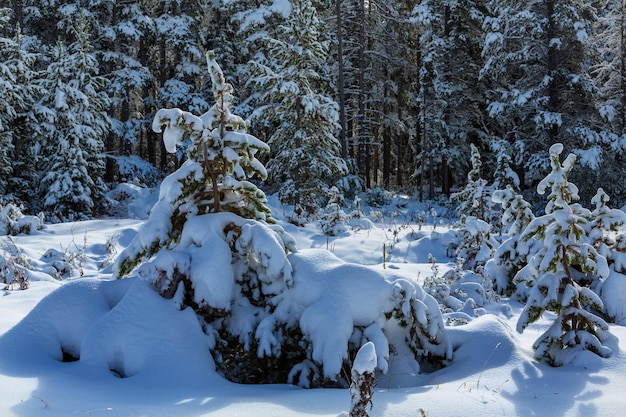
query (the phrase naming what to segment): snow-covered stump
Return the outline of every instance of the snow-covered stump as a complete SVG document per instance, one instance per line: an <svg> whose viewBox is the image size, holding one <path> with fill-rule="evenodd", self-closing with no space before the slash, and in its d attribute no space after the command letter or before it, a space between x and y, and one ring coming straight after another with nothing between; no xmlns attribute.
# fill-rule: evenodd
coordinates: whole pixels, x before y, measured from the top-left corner
<svg viewBox="0 0 626 417"><path fill-rule="evenodd" d="M373 342L366 342L359 350L353 364L351 372L351 381L350 391L352 400L349 417L369 417L368 411L372 409L372 404L373 390L376 384L375 370L377 363L377 358L375 346Z"/></svg>

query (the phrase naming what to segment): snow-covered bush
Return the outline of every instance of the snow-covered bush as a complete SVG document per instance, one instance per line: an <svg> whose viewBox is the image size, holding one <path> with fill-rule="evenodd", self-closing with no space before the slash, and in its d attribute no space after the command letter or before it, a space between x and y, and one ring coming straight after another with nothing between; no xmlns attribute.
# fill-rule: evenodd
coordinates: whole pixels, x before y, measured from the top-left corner
<svg viewBox="0 0 626 417"><path fill-rule="evenodd" d="M391 203L391 194L383 189L378 187L371 189L367 190L364 196L364 200L367 205L371 207L378 207L376 208L382 207Z"/></svg>
<svg viewBox="0 0 626 417"><path fill-rule="evenodd" d="M534 344L536 358L544 360L555 367L568 363L582 350L589 350L601 356L609 356L612 350L605 345L608 335L608 324L594 312L602 311L602 300L592 289L601 280L609 275L607 260L593 246L586 229L589 225L590 212L574 202L578 200L578 188L567 179L577 157L571 153L561 164L560 157L564 145L556 144L550 148L551 173L538 184L538 194L544 194L546 190L550 190L544 215L533 219L521 234L520 241L525 242L535 240L541 243L539 250L528 259L528 264L517 273L515 281L530 287L528 300L518 320L517 330L522 333L526 327L540 318L545 311L555 312L556 317L553 323Z"/></svg>
<svg viewBox="0 0 626 417"><path fill-rule="evenodd" d="M153 165L136 155L121 155L119 156L107 156L114 160L117 167L117 176L116 181L119 183L130 183L138 186L153 187L157 184L160 179L159 170Z"/></svg>
<svg viewBox="0 0 626 417"><path fill-rule="evenodd" d="M69 247L59 249L51 248L46 251L40 259L48 265L42 270L54 278L60 280L66 278L73 277L75 278L83 276L83 264L86 259L85 250L86 244L81 247L74 245L74 248Z"/></svg>
<svg viewBox="0 0 626 417"><path fill-rule="evenodd" d="M429 258L432 274L424 278L423 286L424 290L438 301L446 323L454 325L467 324L474 317L485 313L483 308L489 299L491 287L482 275L463 269L461 264L457 263L456 267L441 275L436 259L431 254Z"/></svg>
<svg viewBox="0 0 626 417"><path fill-rule="evenodd" d="M109 201L109 206L108 215L114 217L146 219L152 206L157 199L158 193L158 189L142 187L131 183L121 183L107 193L107 198Z"/></svg>
<svg viewBox="0 0 626 417"><path fill-rule="evenodd" d="M25 270L33 269L28 259L25 255L22 249L17 246L9 236L0 243L0 279L5 285L4 290L11 290L17 287L22 290L29 288L29 280Z"/></svg>
<svg viewBox="0 0 626 417"><path fill-rule="evenodd" d="M426 364L428 369L440 367L451 358L451 346L445 336L443 320L436 301L414 282L377 269L344 263L328 251L316 250L298 253L292 237L279 226L271 224L263 193L245 181L245 173L264 173L264 167L253 157L256 150L266 150L255 138L240 131L244 123L228 113L228 106L216 107L200 118L179 110L160 110L155 117L155 130L166 124L164 136L168 150L173 151L185 133L193 139L188 161L177 171L166 178L160 187L160 198L153 208L150 217L114 264L114 272L119 278L133 272L152 283L157 290L181 309L191 307L201 319L218 371L230 380L238 382L292 383L304 386L349 386L342 371L365 342L372 342L376 351L378 372L386 372L394 344L402 344L413 353L415 365ZM223 76L213 76L218 105L231 102L229 87L224 89ZM210 56L209 67L214 74L220 69ZM222 128L229 119L234 130Z"/></svg>
<svg viewBox="0 0 626 417"><path fill-rule="evenodd" d="M36 216L23 214L23 208L10 203L4 205L0 204L0 235L16 235L21 233L30 234L38 230L44 229L44 217L43 212Z"/></svg>

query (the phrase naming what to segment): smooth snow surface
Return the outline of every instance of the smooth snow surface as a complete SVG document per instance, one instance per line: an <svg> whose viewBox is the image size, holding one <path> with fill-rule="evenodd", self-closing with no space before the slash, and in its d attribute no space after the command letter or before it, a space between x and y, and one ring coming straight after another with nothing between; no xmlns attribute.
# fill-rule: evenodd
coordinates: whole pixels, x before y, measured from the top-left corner
<svg viewBox="0 0 626 417"><path fill-rule="evenodd" d="M349 415L350 394L347 389L304 389L288 385L239 385L226 381L217 374L209 349L213 340L206 336L196 315L189 309L179 311L175 302L160 297L147 281L137 278L112 280L107 244L113 236L118 252L129 244L143 221L115 219L51 225L31 235L16 236L11 239L33 263L29 290L0 290L0 417L110 417L295 416L336 417ZM374 325L364 360L386 361L388 372L378 380L370 416L415 417L423 414L434 417L483 416L570 416L601 417L622 416L625 404L623 387L626 382L626 328L611 324L611 357L604 359L585 351L570 365L554 369L533 360L532 342L550 326L550 316L528 327L521 336L514 329L523 305L504 299L485 303L483 315L462 326L448 327L446 335L454 354L449 366L431 373L421 372L405 350L385 351ZM274 217L296 241L300 252L290 255L296 280L303 268L319 276L321 281L331 280L334 272L348 276L336 289L336 300L353 320L369 323L383 305L366 305L361 301L365 295L382 302L381 294L394 288L388 283L407 278L422 279L432 273L428 254L435 256L442 273L453 266L445 253L450 234L446 225L413 225L401 218L376 220L370 228L350 227L338 237L326 238L314 224L300 229L283 222L278 208ZM312 283L300 293L289 295L303 309L326 311L334 294L321 294L330 287ZM48 275L53 260L42 256L50 250L83 255L59 281ZM323 333L325 326L345 327L344 337L350 337L347 323L313 312L302 315L303 328ZM352 280L367 279L374 271L388 278L387 284L345 286ZM606 281L606 295L625 287L616 281ZM337 340L327 340L320 356ZM339 293L350 293L351 299L342 302ZM383 265L382 244L386 243L387 257Z"/></svg>

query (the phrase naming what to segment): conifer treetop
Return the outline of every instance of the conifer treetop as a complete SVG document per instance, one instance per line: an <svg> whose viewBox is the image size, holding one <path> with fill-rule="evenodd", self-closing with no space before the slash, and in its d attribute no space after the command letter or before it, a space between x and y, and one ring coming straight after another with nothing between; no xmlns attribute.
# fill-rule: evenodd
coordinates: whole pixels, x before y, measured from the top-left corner
<svg viewBox="0 0 626 417"><path fill-rule="evenodd" d="M546 213L550 213L564 207L568 204L579 200L578 187L574 184L568 182L568 177L576 161L576 155L571 152L561 164L560 156L563 151L563 146L560 142L552 145L549 151L552 170L545 178L541 180L537 187L537 193L543 196L548 188L552 190L548 197L549 201L546 207Z"/></svg>

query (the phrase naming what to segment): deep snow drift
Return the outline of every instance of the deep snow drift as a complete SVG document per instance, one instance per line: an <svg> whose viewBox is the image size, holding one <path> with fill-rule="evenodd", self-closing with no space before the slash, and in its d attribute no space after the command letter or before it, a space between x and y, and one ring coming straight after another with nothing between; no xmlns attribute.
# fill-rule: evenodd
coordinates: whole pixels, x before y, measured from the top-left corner
<svg viewBox="0 0 626 417"><path fill-rule="evenodd" d="M0 299L0 414L4 416L118 416L131 417L146 416L346 416L350 408L350 395L347 389L304 389L289 385L239 385L226 381L215 372L215 364L208 350L213 340L205 334L195 314L189 309L180 311L172 300L163 299L148 281L137 278L111 280L109 247L113 240L118 250L130 243L142 220L115 219L46 226L45 230L10 238L32 263L29 290L3 290ZM516 302L505 299L485 304L482 314L465 326L446 326L446 336L453 354L449 366L431 373L421 372L401 349L387 353L388 372L380 377L374 395L371 416L619 416L623 414L622 384L626 382L626 356L623 351L626 329L612 324L611 357L605 360L587 351L566 368L552 368L533 360L532 343L551 323L546 319L532 325L521 335L514 331L522 306ZM445 224L413 224L406 212L420 207L399 208L392 207L373 215L375 228L352 227L337 237L326 238L314 224L301 229L281 221L283 228L295 238L299 251L294 263L327 281L335 270L357 279L360 270L389 279L422 280L433 273L428 255L436 257L442 271L452 266L445 252L451 236ZM354 299L341 308L352 309L355 316L369 313L356 290L351 292ZM310 325L324 337L324 327L333 326L332 317L319 321L312 319ZM64 262L67 269L58 281L50 275L54 262ZM312 297L319 287L311 287L299 300ZM360 291L381 291L373 285ZM387 249L387 260L383 263L383 243ZM393 211L400 213L392 218L383 214ZM280 222L280 210L273 210Z"/></svg>

